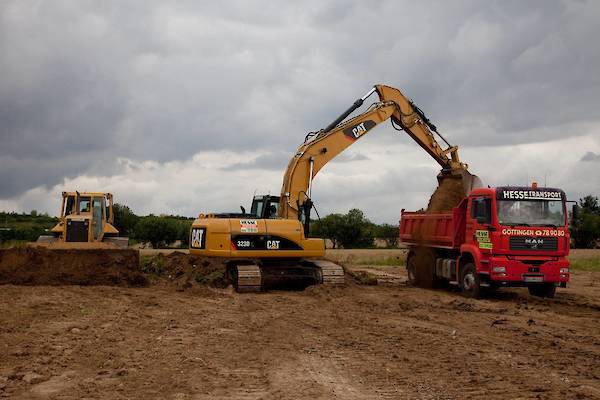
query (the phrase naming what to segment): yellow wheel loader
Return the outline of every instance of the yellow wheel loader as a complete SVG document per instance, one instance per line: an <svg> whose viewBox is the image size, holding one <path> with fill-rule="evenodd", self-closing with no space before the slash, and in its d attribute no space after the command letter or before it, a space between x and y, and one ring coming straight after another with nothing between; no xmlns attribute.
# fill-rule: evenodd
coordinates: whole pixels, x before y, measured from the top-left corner
<svg viewBox="0 0 600 400"><path fill-rule="evenodd" d="M50 235L39 236L38 241L29 245L34 246L44 246L50 248L128 248L128 238L119 236L119 232L113 225L113 197L111 193L88 192L79 192L63 192L59 223L50 230Z"/></svg>
<svg viewBox="0 0 600 400"><path fill-rule="evenodd" d="M113 225L113 196L109 193L85 192L63 192L59 223L50 230L48 235L40 236L38 240L23 247L0 249L0 284L59 285L67 284L90 285L109 285L116 284L139 285L145 284L145 278L140 274L139 251L127 248L128 238L119 237L119 232Z"/></svg>
<svg viewBox="0 0 600 400"><path fill-rule="evenodd" d="M325 255L324 239L308 238L312 205L311 194L313 180L322 167L379 124L389 119L397 130L406 132L429 154L441 165L442 170L437 177L441 184L449 180L460 183L461 198L473 188L480 185L478 178L468 172L466 164L460 162L457 147L451 145L438 133L436 128L416 106L397 89L382 85L376 85L324 129L308 134L291 159L285 172L280 196L255 196L249 213L242 207L242 213L200 214L193 224L190 235L190 254L223 258L227 265L228 276L238 291L260 291L274 281L279 282L283 279L300 284L344 284L344 272L341 266L319 258ZM370 96L376 92L380 99L360 115L346 120ZM434 134L438 135L448 147L442 147L437 141Z"/></svg>

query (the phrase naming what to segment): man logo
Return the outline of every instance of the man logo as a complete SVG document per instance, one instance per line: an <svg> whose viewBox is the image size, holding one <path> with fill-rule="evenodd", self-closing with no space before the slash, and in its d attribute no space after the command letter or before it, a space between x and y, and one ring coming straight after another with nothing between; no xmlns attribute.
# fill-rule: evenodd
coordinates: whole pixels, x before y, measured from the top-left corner
<svg viewBox="0 0 600 400"><path fill-rule="evenodd" d="M528 244L530 248L535 249L544 244L544 240L542 239L527 238L526 240L525 238L525 243L527 246Z"/></svg>

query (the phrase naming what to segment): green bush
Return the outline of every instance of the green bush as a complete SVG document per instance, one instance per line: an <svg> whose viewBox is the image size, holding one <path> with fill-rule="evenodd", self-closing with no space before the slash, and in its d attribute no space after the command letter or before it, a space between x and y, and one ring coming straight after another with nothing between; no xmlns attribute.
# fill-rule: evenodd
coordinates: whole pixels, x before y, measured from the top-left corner
<svg viewBox="0 0 600 400"><path fill-rule="evenodd" d="M180 230L177 222L169 218L153 216L153 215L141 218L135 227L135 238L146 242L150 242L153 248L159 248L164 247L178 239L179 230Z"/></svg>
<svg viewBox="0 0 600 400"><path fill-rule="evenodd" d="M135 227L139 221L140 217L134 214L128 206L117 203L113 205L114 222L114 226L119 232L120 236L129 236L134 234Z"/></svg>
<svg viewBox="0 0 600 400"><path fill-rule="evenodd" d="M393 247L397 247L399 239L399 225L392 225L384 223L385 224L377 225L375 227L375 236L376 238L384 240L387 248Z"/></svg>
<svg viewBox="0 0 600 400"><path fill-rule="evenodd" d="M338 247L349 248L366 248L373 247L374 233L374 224L369 221L360 209L352 209L346 214L332 214L327 216L319 221L315 221L312 233L316 236L329 239L332 241L334 248Z"/></svg>
<svg viewBox="0 0 600 400"><path fill-rule="evenodd" d="M576 248L593 248L600 240L600 206L597 197L589 195L579 200L580 211L578 217L571 220L571 235Z"/></svg>

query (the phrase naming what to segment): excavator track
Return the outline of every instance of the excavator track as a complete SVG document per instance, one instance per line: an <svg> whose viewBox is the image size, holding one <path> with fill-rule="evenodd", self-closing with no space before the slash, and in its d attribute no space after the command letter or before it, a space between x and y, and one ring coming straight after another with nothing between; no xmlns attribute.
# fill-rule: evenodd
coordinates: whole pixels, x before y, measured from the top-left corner
<svg viewBox="0 0 600 400"><path fill-rule="evenodd" d="M232 277L235 281L236 292L260 292L262 289L262 275L260 267L255 264L238 264L232 266L233 272Z"/></svg>
<svg viewBox="0 0 600 400"><path fill-rule="evenodd" d="M285 263L281 261L275 262L254 262L247 260L241 263L234 262L228 263L228 275L237 292L241 293L254 292L259 292L267 288L303 288L314 284L337 285L345 285L344 268L332 262L324 260L305 260Z"/></svg>
<svg viewBox="0 0 600 400"><path fill-rule="evenodd" d="M344 271L343 267L334 263L330 261L324 260L317 260L311 261L319 270L320 268L321 283L327 285L345 285L345 280Z"/></svg>

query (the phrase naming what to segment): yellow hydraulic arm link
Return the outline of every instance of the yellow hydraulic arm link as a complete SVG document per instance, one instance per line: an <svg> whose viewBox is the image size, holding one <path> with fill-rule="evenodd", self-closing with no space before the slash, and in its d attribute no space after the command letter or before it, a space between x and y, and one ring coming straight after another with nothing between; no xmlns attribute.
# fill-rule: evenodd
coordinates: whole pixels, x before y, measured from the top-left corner
<svg viewBox="0 0 600 400"><path fill-rule="evenodd" d="M279 216L282 218L297 219L303 207L308 211L312 205L310 198L312 181L322 167L376 126L390 118L395 128L406 132L446 170L466 169L466 165L460 162L457 146L451 146L437 131L434 125L429 122L424 113L397 89L383 85L375 85L367 94L355 101L353 105L327 127L317 132L309 133L305 140L289 163L284 176L280 199ZM361 105L374 92L378 93L380 101L373 104L363 113L347 121L341 122ZM434 137L434 131L446 144L448 148L442 148Z"/></svg>

